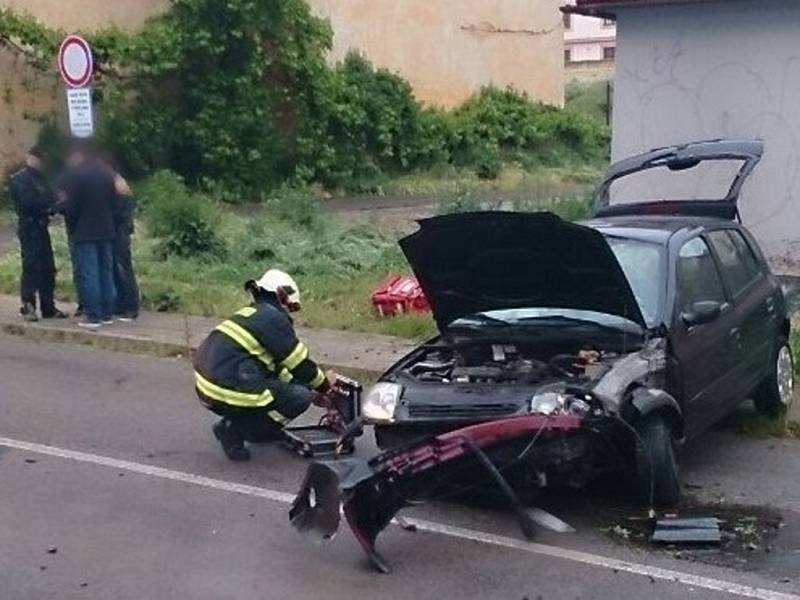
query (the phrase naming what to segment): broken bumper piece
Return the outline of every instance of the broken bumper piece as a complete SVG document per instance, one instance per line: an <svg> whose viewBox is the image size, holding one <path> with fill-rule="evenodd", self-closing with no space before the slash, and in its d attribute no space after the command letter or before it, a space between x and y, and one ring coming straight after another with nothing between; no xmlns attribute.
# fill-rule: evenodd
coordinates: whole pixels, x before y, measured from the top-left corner
<svg viewBox="0 0 800 600"><path fill-rule="evenodd" d="M529 510L524 507L500 472L492 463L485 451L506 443L538 435L543 432L569 432L581 429L581 418L573 415L531 415L487 422L463 428L380 454L368 461L355 458L316 462L310 465L303 483L290 511L291 524L301 533L317 540L330 539L336 534L343 514L371 563L379 572L388 573L391 569L375 547L377 537L401 509L409 505L410 501L424 499L443 469L449 469L462 459L472 456L496 483L513 507L525 537L532 538L536 524L560 531L572 530L565 523L539 509Z"/></svg>

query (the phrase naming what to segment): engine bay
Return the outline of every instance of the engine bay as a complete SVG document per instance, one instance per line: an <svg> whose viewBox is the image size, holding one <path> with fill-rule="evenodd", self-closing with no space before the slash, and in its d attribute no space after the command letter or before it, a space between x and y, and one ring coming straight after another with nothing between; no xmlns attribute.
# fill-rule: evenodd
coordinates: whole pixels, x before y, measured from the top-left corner
<svg viewBox="0 0 800 600"><path fill-rule="evenodd" d="M419 382L450 384L494 384L503 383L537 385L551 381L582 383L601 378L621 355L589 346L565 345L559 347L537 348L525 343L498 343L463 340L457 341L443 340L438 343L423 347L420 353L402 369L401 373Z"/></svg>

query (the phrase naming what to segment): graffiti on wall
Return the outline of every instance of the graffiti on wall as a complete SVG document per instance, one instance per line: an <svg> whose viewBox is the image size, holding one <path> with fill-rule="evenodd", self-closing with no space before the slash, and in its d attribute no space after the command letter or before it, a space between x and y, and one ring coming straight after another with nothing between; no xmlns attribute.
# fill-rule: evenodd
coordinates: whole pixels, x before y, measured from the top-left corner
<svg viewBox="0 0 800 600"><path fill-rule="evenodd" d="M780 56L765 68L762 55L753 55L752 61L729 58L740 53L708 52L694 34L678 33L653 43L648 51L627 64L618 64L618 88L622 88L624 96L618 104L617 129L626 133L614 141L616 157L667 144L722 137L762 138L766 143L765 158L744 190L741 206L744 221L765 243L771 254L779 253L785 255L800 242L798 195L800 191L800 74L800 56Z"/></svg>

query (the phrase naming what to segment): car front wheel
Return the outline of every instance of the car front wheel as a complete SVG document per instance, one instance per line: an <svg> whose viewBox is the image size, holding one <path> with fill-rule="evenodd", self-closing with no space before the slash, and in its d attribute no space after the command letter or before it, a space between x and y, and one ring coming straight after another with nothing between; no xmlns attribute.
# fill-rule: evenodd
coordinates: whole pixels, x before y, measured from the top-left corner
<svg viewBox="0 0 800 600"><path fill-rule="evenodd" d="M645 418L634 426L638 436L636 443L637 484L641 500L649 506L674 506L679 502L681 491L678 466L675 455L672 432L667 419L661 415L655 414Z"/></svg>
<svg viewBox="0 0 800 600"><path fill-rule="evenodd" d="M794 392L794 365L792 353L788 344L784 343L779 346L777 351L773 356L772 369L769 375L756 391L753 398L757 410L763 414L775 417L786 413L792 404Z"/></svg>

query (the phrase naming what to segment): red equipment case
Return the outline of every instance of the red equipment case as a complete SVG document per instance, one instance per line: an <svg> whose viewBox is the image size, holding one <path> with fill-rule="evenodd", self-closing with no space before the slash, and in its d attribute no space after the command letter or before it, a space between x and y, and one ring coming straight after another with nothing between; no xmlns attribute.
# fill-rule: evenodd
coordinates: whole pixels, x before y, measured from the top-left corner
<svg viewBox="0 0 800 600"><path fill-rule="evenodd" d="M381 317L386 317L413 312L420 313L429 311L430 307L419 283L415 277L408 275L392 275L382 282L372 294L372 303Z"/></svg>

